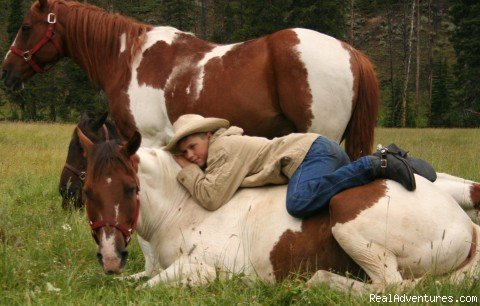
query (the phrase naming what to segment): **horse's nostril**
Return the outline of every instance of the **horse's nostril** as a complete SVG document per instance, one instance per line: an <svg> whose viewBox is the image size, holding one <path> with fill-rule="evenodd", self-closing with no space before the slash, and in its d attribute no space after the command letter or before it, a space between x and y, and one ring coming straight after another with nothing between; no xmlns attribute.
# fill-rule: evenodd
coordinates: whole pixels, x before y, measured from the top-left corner
<svg viewBox="0 0 480 306"><path fill-rule="evenodd" d="M99 252L97 252L97 258L100 263L102 263L103 257L103 255Z"/></svg>
<svg viewBox="0 0 480 306"><path fill-rule="evenodd" d="M2 80L6 79L7 75L7 70L2 70L1 80L2 78Z"/></svg>
<svg viewBox="0 0 480 306"><path fill-rule="evenodd" d="M128 255L128 251L123 251L119 254L121 255L121 259L120 266L123 267L125 265L129 254Z"/></svg>

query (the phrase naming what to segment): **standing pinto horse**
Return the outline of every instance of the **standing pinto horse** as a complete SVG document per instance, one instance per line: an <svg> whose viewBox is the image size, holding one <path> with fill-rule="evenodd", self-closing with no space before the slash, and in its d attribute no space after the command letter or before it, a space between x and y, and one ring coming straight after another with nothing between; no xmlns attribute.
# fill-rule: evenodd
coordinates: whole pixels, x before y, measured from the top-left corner
<svg viewBox="0 0 480 306"><path fill-rule="evenodd" d="M228 119L234 125L242 127L248 135L273 137L295 132L316 132L338 142L344 139L347 153L353 159L371 152L379 102L379 91L372 64L364 55L347 44L326 35L306 29L286 29L258 39L230 45L219 45L198 39L194 35L169 27L157 27L137 22L117 14L110 14L99 8L87 4L60 0L39 0L32 5L3 63L3 76L6 87L20 89L24 82L36 73L43 73L46 65L53 64L65 56L75 61L106 94L111 114L124 138L129 139L137 128L141 132L144 146L164 145L172 135L172 123L185 112Z"/></svg>

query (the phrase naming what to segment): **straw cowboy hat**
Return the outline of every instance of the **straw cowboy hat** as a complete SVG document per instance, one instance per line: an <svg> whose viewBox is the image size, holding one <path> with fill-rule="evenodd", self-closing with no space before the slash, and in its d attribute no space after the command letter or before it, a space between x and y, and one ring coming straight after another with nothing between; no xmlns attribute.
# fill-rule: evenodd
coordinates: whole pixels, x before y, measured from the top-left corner
<svg viewBox="0 0 480 306"><path fill-rule="evenodd" d="M176 148L178 142L185 137L196 133L205 132L210 132L218 130L220 128L228 128L230 125L229 121L224 119L209 117L206 118L200 115L194 114L187 114L181 116L175 121L173 125L174 134L170 142L162 149L169 151L173 153L177 153Z"/></svg>

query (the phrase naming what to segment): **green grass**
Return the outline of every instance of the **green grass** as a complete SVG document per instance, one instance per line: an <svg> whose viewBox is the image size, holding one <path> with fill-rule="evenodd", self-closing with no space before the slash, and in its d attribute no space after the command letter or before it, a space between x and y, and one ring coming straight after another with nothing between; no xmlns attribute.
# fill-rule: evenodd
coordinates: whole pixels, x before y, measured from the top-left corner
<svg viewBox="0 0 480 306"><path fill-rule="evenodd" d="M215 281L208 285L195 288L178 288L160 285L152 289L134 291L141 282L121 282L103 273L96 260L96 246L89 233L88 225L83 212L68 213L62 210L60 198L57 192L58 179L66 157L67 147L74 125L47 124L0 123L0 305L7 305L168 305L172 304L187 305L219 305L242 304L265 305L311 305L338 304L347 305L370 304L368 296L352 297L321 286L308 290L302 281L293 279L275 285L259 282L245 284L239 277L229 281ZM438 170L480 181L480 164L477 159L477 149L480 144L480 130L444 129L377 129L377 142L385 145L392 142L409 149L412 155L422 157L432 162ZM480 285L468 281L458 285L453 285L428 278L407 295L450 295L456 298L462 295L475 295L480 298ZM130 257L124 272L126 275L141 271L143 267L143 256L135 240L129 247ZM46 288L49 283L60 291L50 291Z"/></svg>

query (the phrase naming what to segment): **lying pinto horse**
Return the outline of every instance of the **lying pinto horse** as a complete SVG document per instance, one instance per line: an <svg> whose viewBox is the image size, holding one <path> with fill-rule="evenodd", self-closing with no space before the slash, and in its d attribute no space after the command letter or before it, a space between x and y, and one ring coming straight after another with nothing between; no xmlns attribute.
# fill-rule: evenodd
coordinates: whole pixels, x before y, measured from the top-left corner
<svg viewBox="0 0 480 306"><path fill-rule="evenodd" d="M135 276L153 276L144 286L153 286L159 283L178 283L201 284L222 275L240 272L251 278L258 277L267 281L279 281L292 272L302 273L316 272L309 282L313 284L324 282L346 290L378 290L389 284L402 284L405 279L418 279L427 273L438 275L450 273L458 280L477 268L480 261L479 226L474 224L453 198L422 177L416 175L417 189L410 193L395 181L378 180L370 184L344 191L333 198L330 204L330 212L326 210L312 218L301 220L289 216L285 207L286 186L241 189L229 202L216 211L208 212L194 202L190 195L175 179L180 168L170 154L160 149L140 148L141 136L137 132L125 145L116 140L95 144L78 129L80 142L88 153L88 168L84 187L86 209L93 235L99 245L98 258L106 272L119 272L126 259L126 247L134 230L152 246L151 253L146 255L147 261L151 255L164 270L143 272ZM343 277L345 271L360 277L364 271L373 283L368 284Z"/></svg>
<svg viewBox="0 0 480 306"><path fill-rule="evenodd" d="M109 140L122 139L116 129L115 123L111 120L107 119L108 114L106 113L97 118L90 118L88 115L84 114L73 133L70 143L65 164L61 174L59 185L59 189L63 199L62 204L63 208L71 208L72 206L78 208L82 207L82 194L83 182L85 178L87 165L87 160L84 152L81 146L77 133L77 128L81 130L92 142L96 143L105 140ZM450 194L469 215L473 221L478 223L480 206L480 185L475 182L443 173L437 173L437 178L434 184L441 189Z"/></svg>

